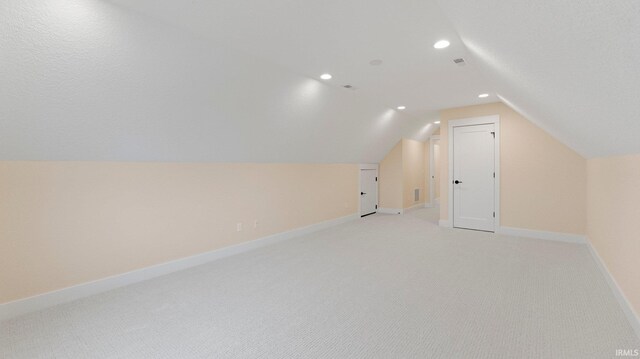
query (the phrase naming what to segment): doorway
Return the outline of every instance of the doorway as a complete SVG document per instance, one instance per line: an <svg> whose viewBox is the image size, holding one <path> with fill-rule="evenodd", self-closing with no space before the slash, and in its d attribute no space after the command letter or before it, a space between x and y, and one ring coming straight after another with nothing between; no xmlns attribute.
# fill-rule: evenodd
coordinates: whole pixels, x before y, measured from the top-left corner
<svg viewBox="0 0 640 359"><path fill-rule="evenodd" d="M360 216L363 217L376 213L378 205L378 169L377 165L361 165L360 172Z"/></svg>
<svg viewBox="0 0 640 359"><path fill-rule="evenodd" d="M499 206L499 120L498 116L487 116L475 118L449 121L449 151L450 155L449 170L449 216L452 227L494 232L498 224Z"/></svg>

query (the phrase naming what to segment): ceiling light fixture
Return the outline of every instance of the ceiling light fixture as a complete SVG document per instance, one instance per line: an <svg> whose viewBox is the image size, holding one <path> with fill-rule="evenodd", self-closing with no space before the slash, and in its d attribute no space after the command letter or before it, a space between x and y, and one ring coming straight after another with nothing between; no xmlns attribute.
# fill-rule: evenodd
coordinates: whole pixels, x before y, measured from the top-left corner
<svg viewBox="0 0 640 359"><path fill-rule="evenodd" d="M447 47L450 45L449 41L445 40L441 40L437 42L432 46L437 49L442 49Z"/></svg>
<svg viewBox="0 0 640 359"><path fill-rule="evenodd" d="M440 124L440 121L435 121L434 124Z"/></svg>
<svg viewBox="0 0 640 359"><path fill-rule="evenodd" d="M323 74L319 77L324 80L328 80L332 78L332 75L327 73Z"/></svg>
<svg viewBox="0 0 640 359"><path fill-rule="evenodd" d="M397 108L398 110L402 110L406 109L406 106L398 106Z"/></svg>
<svg viewBox="0 0 640 359"><path fill-rule="evenodd" d="M489 94L486 93L478 95L479 98L485 98L489 96Z"/></svg>

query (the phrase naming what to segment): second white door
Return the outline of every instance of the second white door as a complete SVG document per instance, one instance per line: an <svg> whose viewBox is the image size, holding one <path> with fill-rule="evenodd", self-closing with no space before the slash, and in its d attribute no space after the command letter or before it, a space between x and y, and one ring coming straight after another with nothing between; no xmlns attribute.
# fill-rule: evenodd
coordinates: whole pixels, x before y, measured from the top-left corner
<svg viewBox="0 0 640 359"><path fill-rule="evenodd" d="M495 124L483 124L481 125L460 126L453 128L453 227L488 231L495 231Z"/></svg>
<svg viewBox="0 0 640 359"><path fill-rule="evenodd" d="M377 170L373 169L361 169L361 174L360 178L361 182L360 187L360 202L361 200L360 208L360 212L361 216L364 216L376 213L377 209Z"/></svg>

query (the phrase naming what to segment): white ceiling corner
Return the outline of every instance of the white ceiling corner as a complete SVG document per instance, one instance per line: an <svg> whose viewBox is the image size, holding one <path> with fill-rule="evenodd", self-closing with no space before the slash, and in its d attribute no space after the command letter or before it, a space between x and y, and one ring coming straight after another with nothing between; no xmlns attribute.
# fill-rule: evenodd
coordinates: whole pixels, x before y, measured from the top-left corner
<svg viewBox="0 0 640 359"><path fill-rule="evenodd" d="M457 30L475 62L498 94L509 104L528 116L533 121L585 157L593 157L635 153L640 153L640 142L637 137L640 132L640 73L636 68L640 60L640 2L633 0L608 1L604 0L588 0L576 2L547 0L535 1L510 1L480 0L471 2L460 0L439 0L440 5Z"/></svg>

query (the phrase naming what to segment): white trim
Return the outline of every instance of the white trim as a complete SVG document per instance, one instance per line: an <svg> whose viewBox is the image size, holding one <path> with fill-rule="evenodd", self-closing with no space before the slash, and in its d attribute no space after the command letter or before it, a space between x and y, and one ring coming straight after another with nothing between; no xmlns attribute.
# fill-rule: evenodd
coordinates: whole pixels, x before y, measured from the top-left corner
<svg viewBox="0 0 640 359"><path fill-rule="evenodd" d="M423 203L420 203L413 205L409 207L403 209L403 214L409 211L416 210L414 209L424 208L425 206L425 204Z"/></svg>
<svg viewBox="0 0 640 359"><path fill-rule="evenodd" d="M385 208L379 207L378 209L378 213L387 214L402 214L404 213L403 209L395 208Z"/></svg>
<svg viewBox="0 0 640 359"><path fill-rule="evenodd" d="M609 271L606 265L593 245L587 240L587 245L591 254L596 262L600 270L611 289L615 297L638 338L640 339L640 315L634 311L634 309L615 279Z"/></svg>
<svg viewBox="0 0 640 359"><path fill-rule="evenodd" d="M548 240L565 242L582 244L586 244L587 242L586 236L582 235L566 233L545 231L501 226L496 229L497 234L520 237Z"/></svg>
<svg viewBox="0 0 640 359"><path fill-rule="evenodd" d="M440 140L440 135L432 135L429 140L429 179L428 177L429 185L429 194L430 194L429 198L431 202L429 203L431 204L435 203L434 195L435 193L434 183L435 181L433 177L434 175L435 169L434 146L435 142Z"/></svg>
<svg viewBox="0 0 640 359"><path fill-rule="evenodd" d="M100 293L196 266L255 249L338 225L361 218L358 212L350 215L279 233L231 246L195 255L101 279L6 303L0 305L0 321L13 317Z"/></svg>
<svg viewBox="0 0 640 359"><path fill-rule="evenodd" d="M494 208L495 212L494 227L494 232L500 228L500 156L500 120L499 115L486 116L453 120L448 121L448 176L446 180L448 184L448 216L451 220L451 227L453 224L454 209L453 196L453 185L452 181L453 175L453 127L487 124L494 124L495 138L494 165L495 170L494 193Z"/></svg>
<svg viewBox="0 0 640 359"><path fill-rule="evenodd" d="M360 164L359 167L359 169L364 170L378 170L379 166L378 164Z"/></svg>
<svg viewBox="0 0 640 359"><path fill-rule="evenodd" d="M380 179L379 178L379 164L359 164L358 180L358 184L359 188L358 195L358 215L360 216L362 215L361 210L361 197L360 193L362 192L361 184L362 186L361 177L362 170L376 170L376 178ZM376 193L376 206L379 206L379 181L380 180L376 181L377 186ZM378 212L379 208L375 211Z"/></svg>
<svg viewBox="0 0 640 359"><path fill-rule="evenodd" d="M434 206L432 202L428 202L424 203L424 208L433 208Z"/></svg>

